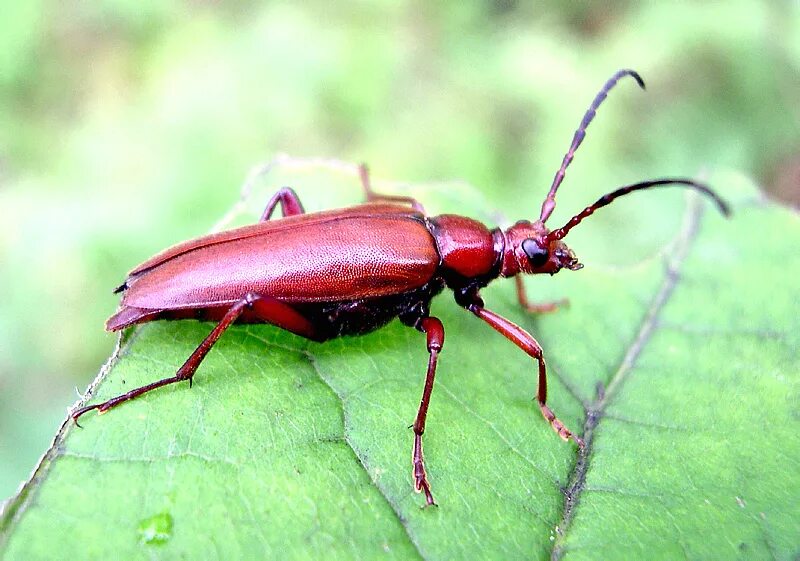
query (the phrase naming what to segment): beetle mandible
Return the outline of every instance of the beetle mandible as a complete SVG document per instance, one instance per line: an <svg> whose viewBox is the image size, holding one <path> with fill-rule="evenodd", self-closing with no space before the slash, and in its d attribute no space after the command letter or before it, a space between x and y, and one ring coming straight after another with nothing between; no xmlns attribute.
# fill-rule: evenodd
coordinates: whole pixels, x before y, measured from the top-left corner
<svg viewBox="0 0 800 561"><path fill-rule="evenodd" d="M367 202L353 207L307 214L294 191L284 186L269 201L259 223L206 236L173 246L135 268L115 293L123 292L120 308L105 324L110 332L157 319L199 319L219 322L172 377L161 379L101 403L83 406L72 412L73 420L96 408L101 413L159 387L186 380L191 385L195 371L223 332L235 322L268 323L319 343L342 335L360 335L376 330L395 318L426 335L429 358L421 401L413 427L412 467L415 490L424 493L428 505L435 504L425 469L422 442L438 358L446 335L441 321L429 314L431 300L446 287L453 290L456 302L511 341L538 363L538 405L545 419L561 438L584 446L580 437L566 427L546 404L547 390L546 367L541 346L527 331L485 307L479 290L498 277L515 277L519 305L532 312L554 311L556 304L530 304L527 299L520 274L554 274L564 268L575 271L583 266L562 240L571 229L600 208L631 192L673 184L697 190L710 197L726 216L729 212L727 205L707 186L686 178L665 178L636 183L613 190L571 218L564 226L551 230L544 225L555 208L555 195L595 113L611 89L625 76L630 76L644 89L644 81L634 70L618 70L599 91L584 116L561 163L535 223L524 219L505 229L490 229L474 219L456 215L427 216L422 205L412 197L381 195L372 190L365 165L359 170ZM279 204L283 218L271 219Z"/></svg>

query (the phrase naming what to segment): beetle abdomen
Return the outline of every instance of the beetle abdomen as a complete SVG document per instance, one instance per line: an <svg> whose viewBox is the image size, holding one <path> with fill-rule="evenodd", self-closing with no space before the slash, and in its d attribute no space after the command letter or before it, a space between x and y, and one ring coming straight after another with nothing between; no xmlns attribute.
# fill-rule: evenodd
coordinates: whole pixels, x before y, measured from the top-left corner
<svg viewBox="0 0 800 561"><path fill-rule="evenodd" d="M445 285L443 279L436 277L429 283L413 291L366 300L351 301L334 304L299 304L294 306L303 316L308 318L316 326L320 327L320 335L324 340L348 335L362 335L379 329L396 317L408 315L427 315L431 299L442 291Z"/></svg>

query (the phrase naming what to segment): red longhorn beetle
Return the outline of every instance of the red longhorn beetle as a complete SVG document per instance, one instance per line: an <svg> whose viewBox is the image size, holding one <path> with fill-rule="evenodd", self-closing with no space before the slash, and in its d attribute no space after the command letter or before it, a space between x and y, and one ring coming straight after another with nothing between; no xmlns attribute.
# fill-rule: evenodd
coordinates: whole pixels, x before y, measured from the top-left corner
<svg viewBox="0 0 800 561"><path fill-rule="evenodd" d="M530 312L552 311L557 304L528 304L520 274L554 274L564 268L575 271L583 267L562 240L570 230L598 209L631 192L667 185L687 186L710 196L725 216L729 213L727 206L709 187L685 178L656 179L625 186L603 196L558 228L550 230L544 225L554 209L556 191L599 106L621 78L631 76L644 89L642 78L633 70L620 70L605 83L586 113L559 168L536 221L521 220L506 230L490 229L475 220L457 215L427 216L422 205L411 197L381 195L372 190L365 165L359 169L367 203L347 208L307 214L294 191L285 186L270 199L258 224L213 234L173 246L135 268L115 293L124 292L119 310L105 324L112 331L158 319L189 319L210 320L219 322L174 375L138 388L104 402L81 407L71 414L74 420L93 409L103 412L161 386L191 380L200 363L225 330L233 323L268 323L319 343L343 335L361 335L382 327L394 318L426 334L429 359L423 393L415 422L412 464L416 492L424 492L428 506L434 503L423 460L422 437L438 359L445 337L442 321L429 315L430 301L446 287L452 289L457 303L491 326L538 362L538 404L543 415L560 437L583 446L582 440L562 423L546 403L546 368L540 344L524 329L485 308L479 290L498 277L515 277L519 303ZM283 219L270 219L280 203Z"/></svg>

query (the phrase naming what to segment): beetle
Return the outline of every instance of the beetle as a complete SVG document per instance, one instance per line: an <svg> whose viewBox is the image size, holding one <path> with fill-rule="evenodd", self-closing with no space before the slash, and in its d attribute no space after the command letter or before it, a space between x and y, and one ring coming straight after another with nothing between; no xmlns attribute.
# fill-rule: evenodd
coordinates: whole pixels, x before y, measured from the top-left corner
<svg viewBox="0 0 800 561"><path fill-rule="evenodd" d="M182 381L192 382L195 371L218 339L234 323L268 323L314 341L323 342L340 336L364 334L376 330L395 318L425 334L429 358L421 401L413 426L412 470L415 491L424 493L427 505L435 505L425 468L422 441L438 359L446 335L441 320L430 315L430 300L448 287L454 294L456 302L523 350L538 363L537 403L544 418L561 438L583 447L581 438L562 423L548 405L546 367L541 346L526 330L486 308L479 290L498 277L515 278L519 304L530 312L553 312L558 303L529 304L521 274L555 274L564 268L577 272L583 266L562 240L570 230L598 209L631 192L672 185L694 189L710 197L726 216L730 212L725 202L706 185L687 178L665 178L630 184L608 193L572 217L564 226L550 230L545 225L555 207L555 196L586 130L610 90L624 77L630 76L644 89L644 81L634 70L619 70L603 85L585 114L547 194L537 221L520 220L507 229L490 228L475 220L457 215L428 216L420 203L411 197L378 194L372 189L366 166L359 167L366 203L338 210L307 213L293 189L284 186L270 199L258 223L201 237L173 246L134 268L114 293L124 293L118 311L105 323L110 332L153 320L199 319L218 322L172 377L161 379L100 403L82 406L71 413L75 421L91 410L105 411L160 387ZM281 219L271 218L279 205L283 214Z"/></svg>

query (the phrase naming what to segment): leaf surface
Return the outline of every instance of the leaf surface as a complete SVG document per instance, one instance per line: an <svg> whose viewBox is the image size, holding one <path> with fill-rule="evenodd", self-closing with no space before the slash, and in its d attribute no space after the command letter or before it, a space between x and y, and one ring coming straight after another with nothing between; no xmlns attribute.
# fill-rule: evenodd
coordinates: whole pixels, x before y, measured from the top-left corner
<svg viewBox="0 0 800 561"><path fill-rule="evenodd" d="M4 508L0 537L3 559L102 558L462 559L795 558L800 552L800 359L800 310L787 280L800 277L800 222L797 215L764 201L756 191L733 180L720 189L734 204L734 217L726 222L696 198L667 197L666 209L643 203L642 217L654 217L665 237L642 235L635 260L592 262L612 242L625 252L627 240L608 242L614 227L593 218L592 235L568 240L587 265L583 272L529 280L529 292L540 300L568 297L571 305L547 316L528 316L516 306L512 281L499 282L483 291L487 307L524 326L540 340L550 367L549 403L563 421L588 441L584 452L559 440L541 417L534 401L536 368L528 357L443 294L432 309L447 329L425 435L426 463L438 508L420 508L425 501L412 490L410 459L413 421L419 401L427 358L424 336L395 322L371 335L315 344L268 326L235 326L224 335L198 371L192 390L182 384L158 390L103 415L83 417L83 431L66 422L27 487ZM147 324L131 330L95 385L92 403L172 374L209 331L212 324L186 321ZM479 196L462 185L425 191L434 208L489 219ZM304 190L307 209L345 203L334 183L327 190ZM245 201L235 213L242 222L258 214L259 195Z"/></svg>

